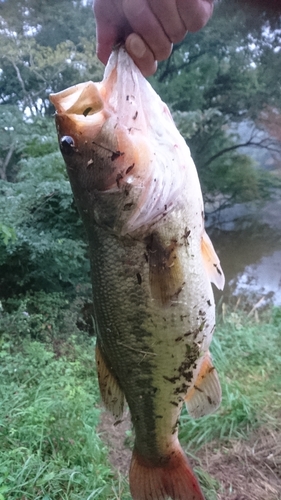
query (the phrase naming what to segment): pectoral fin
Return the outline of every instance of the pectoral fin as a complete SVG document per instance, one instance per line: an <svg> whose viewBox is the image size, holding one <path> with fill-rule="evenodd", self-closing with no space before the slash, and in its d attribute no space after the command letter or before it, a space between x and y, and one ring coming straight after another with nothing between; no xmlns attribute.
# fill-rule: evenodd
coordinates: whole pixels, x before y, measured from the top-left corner
<svg viewBox="0 0 281 500"><path fill-rule="evenodd" d="M108 369L101 351L97 342L96 349L96 360L98 375L99 386L103 402L107 410L111 412L115 418L119 419L122 415L124 407L124 395L116 379L112 373Z"/></svg>
<svg viewBox="0 0 281 500"><path fill-rule="evenodd" d="M178 249L177 242L173 241L168 245L164 245L156 231L146 238L149 267L149 277L151 293L153 299L163 306L170 306L172 302L177 300L182 290L184 282L184 276L180 260L178 254Z"/></svg>
<svg viewBox="0 0 281 500"><path fill-rule="evenodd" d="M204 232L201 243L201 248L204 265L207 273L209 277L210 281L216 285L218 289L222 290L224 288L225 280L224 274L221 267L219 259L215 251L212 243L209 237L205 231Z"/></svg>
<svg viewBox="0 0 281 500"><path fill-rule="evenodd" d="M194 384L188 392L185 399L187 409L191 417L198 418L213 412L218 408L221 402L221 388L217 372L211 361L210 353L208 352L205 356L199 373Z"/></svg>

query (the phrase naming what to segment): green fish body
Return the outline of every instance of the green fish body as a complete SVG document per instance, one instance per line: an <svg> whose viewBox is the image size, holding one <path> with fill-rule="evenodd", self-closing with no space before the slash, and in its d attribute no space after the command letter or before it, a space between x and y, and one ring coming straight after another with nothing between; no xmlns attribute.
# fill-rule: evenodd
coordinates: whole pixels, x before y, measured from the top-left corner
<svg viewBox="0 0 281 500"><path fill-rule="evenodd" d="M203 500L203 494L178 441L178 423L184 401L191 415L196 418L213 411L219 406L221 397L220 384L209 354L209 347L215 325L215 308L211 280L221 289L225 281L217 257L204 228L204 216L202 196L198 176L187 145L177 130L168 109L141 74L122 47L112 53L102 82L80 84L57 94L50 95L56 110L56 121L61 150L65 160L75 200L84 223L89 241L93 290L94 313L97 336L96 357L101 395L106 407L119 419L122 415L125 398L128 404L135 432L135 444L130 471L130 484L133 500L163 500L170 497L174 500Z"/></svg>

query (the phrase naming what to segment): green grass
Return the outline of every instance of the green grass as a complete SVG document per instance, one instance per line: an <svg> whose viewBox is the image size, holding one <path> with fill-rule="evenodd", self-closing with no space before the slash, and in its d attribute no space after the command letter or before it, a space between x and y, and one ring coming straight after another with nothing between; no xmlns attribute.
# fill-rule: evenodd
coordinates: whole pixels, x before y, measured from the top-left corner
<svg viewBox="0 0 281 500"><path fill-rule="evenodd" d="M0 500L20 499L41 500L66 500L98 498L104 500L122 498L118 495L128 486L124 480L114 478L107 459L107 450L97 434L96 429L99 419L99 396L93 357L94 353L94 343L84 338L80 346L74 338L64 345L65 354L57 358L51 347L27 338L22 341L13 342L9 339L2 339L1 351L0 384L1 403L0 410Z"/></svg>
<svg viewBox="0 0 281 500"><path fill-rule="evenodd" d="M96 431L100 415L98 390L94 359L94 341L76 331L76 335L66 340L39 341L27 335L22 336L13 329L13 333L3 334L0 342L0 500L122 500L130 500L127 478L112 472L107 457L107 450ZM229 439L245 438L253 428L263 424L277 422L281 389L280 368L281 358L281 309L274 309L263 315L259 322L241 313L233 312L226 315L224 321L220 320L212 346L212 352L223 387L223 401L220 409L213 415L194 421L184 411L181 419L180 438L183 445L191 456L207 442L214 441L214 446ZM198 462L197 472L208 500L216 500L220 484L203 470Z"/></svg>
<svg viewBox="0 0 281 500"><path fill-rule="evenodd" d="M245 313L232 312L227 315L224 321L220 320L211 347L213 358L218 371L222 387L223 397L221 406L216 413L198 420L191 420L184 410L181 421L180 436L182 443L193 450L198 449L207 442L214 440L224 440L238 438L245 438L252 428L271 422L277 417L281 387L280 368L281 362L281 318L280 309L276 308L271 311L264 313L260 320L247 317Z"/></svg>

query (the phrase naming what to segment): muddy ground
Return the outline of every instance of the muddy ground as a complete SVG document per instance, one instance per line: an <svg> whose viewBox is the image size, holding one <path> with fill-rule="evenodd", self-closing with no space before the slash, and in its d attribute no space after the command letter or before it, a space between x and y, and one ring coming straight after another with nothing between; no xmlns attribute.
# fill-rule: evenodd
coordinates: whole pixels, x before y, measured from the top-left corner
<svg viewBox="0 0 281 500"><path fill-rule="evenodd" d="M281 429L260 428L252 433L247 440L238 440L221 443L216 442L207 445L197 453L201 468L218 481L221 485L221 490L217 494L217 500L281 500ZM125 475L128 474L131 452L130 448L126 444L126 438L130 441L130 423L129 414L119 425L114 425L114 420L107 412L103 412L99 429L99 433L109 449L109 459L114 469Z"/></svg>

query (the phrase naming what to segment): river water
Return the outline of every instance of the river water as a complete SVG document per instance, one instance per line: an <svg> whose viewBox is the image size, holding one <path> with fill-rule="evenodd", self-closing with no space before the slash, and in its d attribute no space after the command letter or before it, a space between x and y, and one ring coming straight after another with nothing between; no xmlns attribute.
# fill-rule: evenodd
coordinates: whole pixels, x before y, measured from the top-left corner
<svg viewBox="0 0 281 500"><path fill-rule="evenodd" d="M281 306L281 191L270 201L262 205L254 204L237 205L220 213L219 217L210 216L207 220L207 230L218 254L226 277L226 283L224 291L215 295L217 299L222 297L223 302L234 305L240 297L240 305L250 308L259 303L260 307L269 304Z"/></svg>
<svg viewBox="0 0 281 500"><path fill-rule="evenodd" d="M224 303L235 305L240 297L240 306L251 307L259 303L261 307L269 303L281 307L281 189L277 189L272 192L271 200L263 203L251 203L239 204L212 214L212 207L205 206L207 215L206 227L221 261L226 279L226 283L224 291L218 295L215 291L216 300L221 299ZM237 133L241 143L245 141L254 135L257 142L262 139L269 146L264 148L248 147L240 148L240 152L250 156L258 169L269 171L277 179L281 179L281 140L275 138L264 130L258 129L252 121L246 121L237 125L233 124L233 130Z"/></svg>

